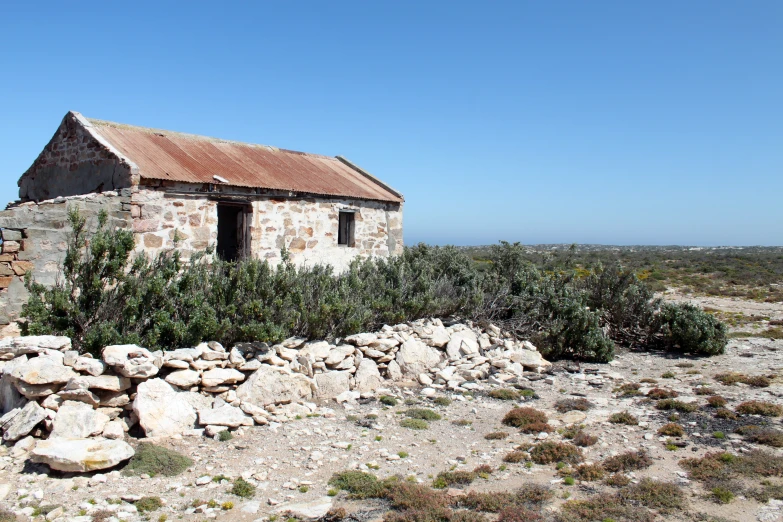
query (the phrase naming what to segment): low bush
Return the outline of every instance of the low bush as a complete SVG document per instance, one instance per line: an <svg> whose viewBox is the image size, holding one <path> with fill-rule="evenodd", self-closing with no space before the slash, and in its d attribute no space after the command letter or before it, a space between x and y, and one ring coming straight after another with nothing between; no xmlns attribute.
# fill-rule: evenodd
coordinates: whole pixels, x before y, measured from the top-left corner
<svg viewBox="0 0 783 522"><path fill-rule="evenodd" d="M562 505L559 513L556 517L557 522L594 522L598 521L607 522L611 521L634 522L653 522L656 518L655 514L641 509L637 506L623 502L614 495L606 494L600 494L588 499L582 500L569 500Z"/></svg>
<svg viewBox="0 0 783 522"><path fill-rule="evenodd" d="M440 396L442 397L436 397L431 401L435 404L439 406L446 407L450 405L452 401L448 397L444 397Z"/></svg>
<svg viewBox="0 0 783 522"><path fill-rule="evenodd" d="M242 478L237 478L234 483L231 489L231 493L240 497L245 498L250 498L254 496L257 488L247 481Z"/></svg>
<svg viewBox="0 0 783 522"><path fill-rule="evenodd" d="M655 480L647 478L643 478L638 483L629 485L618 492L618 497L622 502L630 504L637 503L651 509L654 509L661 513L670 513L683 508L685 504L685 495L680 487L672 483Z"/></svg>
<svg viewBox="0 0 783 522"><path fill-rule="evenodd" d="M612 414L609 418L608 421L614 424L635 425L638 425L638 419L626 411Z"/></svg>
<svg viewBox="0 0 783 522"><path fill-rule="evenodd" d="M152 477L157 475L174 476L183 472L189 467L193 465L193 461L189 458L175 451L152 444L148 443L140 443L136 449L134 455L130 460L124 470L125 474L132 474L137 475L146 474Z"/></svg>
<svg viewBox="0 0 783 522"><path fill-rule="evenodd" d="M145 496L140 499L134 503L137 510L141 513L159 510L163 505L161 498L156 496Z"/></svg>
<svg viewBox="0 0 783 522"><path fill-rule="evenodd" d="M424 430L429 428L429 424L424 420L420 419L406 418L400 421L400 426L406 428L416 430Z"/></svg>
<svg viewBox="0 0 783 522"><path fill-rule="evenodd" d="M528 455L528 454L522 451L515 450L507 454L503 458L503 462L513 463L517 463L525 461Z"/></svg>
<svg viewBox="0 0 783 522"><path fill-rule="evenodd" d="M783 415L783 406L763 401L754 401L741 402L736 408L737 413L751 415L757 415L773 417L779 417Z"/></svg>
<svg viewBox="0 0 783 522"><path fill-rule="evenodd" d="M572 442L575 445L581 447L588 447L593 445L597 443L598 438L583 431L580 431L573 437Z"/></svg>
<svg viewBox="0 0 783 522"><path fill-rule="evenodd" d="M681 425L674 423L669 423L659 428L657 433L662 436L677 437L682 437L685 433L685 431Z"/></svg>
<svg viewBox="0 0 783 522"><path fill-rule="evenodd" d="M611 473L634 471L644 469L652 465L652 460L646 452L640 451L633 451L624 453L605 459L602 464L603 468Z"/></svg>
<svg viewBox="0 0 783 522"><path fill-rule="evenodd" d="M358 499L377 498L385 495L387 484L378 480L375 475L366 472L350 470L336 473L329 479L328 484L339 490L345 490L354 498Z"/></svg>
<svg viewBox="0 0 783 522"><path fill-rule="evenodd" d="M606 474L604 469L602 466L594 464L584 464L577 466L574 470L574 476L582 481L590 482L602 480Z"/></svg>
<svg viewBox="0 0 783 522"><path fill-rule="evenodd" d="M413 408L405 411L404 414L407 417L413 419L419 419L429 421L436 421L441 419L441 416L439 414L432 410L421 408Z"/></svg>
<svg viewBox="0 0 783 522"><path fill-rule="evenodd" d="M502 388L500 389L495 389L491 390L488 394L489 397L500 400L513 401L520 400L521 396L519 392L512 389Z"/></svg>
<svg viewBox="0 0 783 522"><path fill-rule="evenodd" d="M735 420L739 417L736 413L726 408L716 408L714 415L716 418L728 420Z"/></svg>
<svg viewBox="0 0 783 522"><path fill-rule="evenodd" d="M621 473L614 473L605 479L604 483L612 487L623 487L631 483L631 479L625 475Z"/></svg>
<svg viewBox="0 0 783 522"><path fill-rule="evenodd" d="M24 335L68 335L77 350L97 354L104 345L134 343L154 350L196 345L203 341L217 341L229 346L242 341L277 342L294 335L312 339L331 339L425 317L457 315L470 320L492 322L519 337L531 339L548 359L570 358L604 363L613 357L615 343L708 355L722 353L726 343L725 325L697 307L664 303L635 273L616 264L591 266L586 270L565 264L554 269L540 269L528 263L523 245L502 242L489 250L490 263L477 264L464 252L452 247L413 246L393 258L357 259L341 274L324 265L295 266L285 250L279 267L256 259L229 262L211 259L211 250L194 254L185 262L177 250L164 252L151 259L131 256L135 248L133 232L128 229L109 230L107 212L100 213L95 233L76 209L70 209L68 219L71 230L61 276L52 288L36 282L29 271L25 281L30 296L22 311Z"/></svg>
<svg viewBox="0 0 783 522"><path fill-rule="evenodd" d="M694 403L687 403L680 401L672 399L664 399L656 402L655 409L666 411L670 410L674 410L679 412L688 413L695 412L699 407Z"/></svg>
<svg viewBox="0 0 783 522"><path fill-rule="evenodd" d="M680 466L687 470L692 479L708 483L730 479L736 476L757 477L783 476L783 457L758 450L741 455L736 455L724 452L714 453L708 453L700 458L694 458L684 459L679 462Z"/></svg>
<svg viewBox="0 0 783 522"><path fill-rule="evenodd" d="M715 380L725 385L733 385L739 383L745 384L754 387L770 387L771 381L766 376L750 376L736 372L725 373L717 374L714 376Z"/></svg>
<svg viewBox="0 0 783 522"><path fill-rule="evenodd" d="M657 400L666 399L676 398L679 394L675 391L661 388L653 388L647 393L647 397L653 400Z"/></svg>
<svg viewBox="0 0 783 522"><path fill-rule="evenodd" d="M582 451L577 447L572 444L547 441L538 444L532 447L529 452L532 461L538 464L549 464L559 462L573 464L583 461L583 456Z"/></svg>
<svg viewBox="0 0 783 522"><path fill-rule="evenodd" d="M485 435L484 438L487 440L502 440L507 438L509 434L506 432L493 432Z"/></svg>
<svg viewBox="0 0 783 522"><path fill-rule="evenodd" d="M770 428L758 428L760 429L750 430L745 437L750 442L777 448L783 447L783 431Z"/></svg>
<svg viewBox="0 0 783 522"><path fill-rule="evenodd" d="M467 471L450 471L446 472L440 472L435 478L433 482L433 487L440 489L453 486L465 486L471 484L476 479L477 474Z"/></svg>
<svg viewBox="0 0 783 522"><path fill-rule="evenodd" d="M641 388L641 384L637 383L626 383L614 390L621 397L632 397L642 395L642 393L638 390Z"/></svg>
<svg viewBox="0 0 783 522"><path fill-rule="evenodd" d="M708 406L716 408L720 408L725 407L727 403L726 399L720 396L709 396L707 401Z"/></svg>
<svg viewBox="0 0 783 522"><path fill-rule="evenodd" d="M379 401L383 404L387 406L391 406L392 407L397 405L398 403L397 399L394 397L386 395L382 395L381 397L380 395Z"/></svg>
<svg viewBox="0 0 783 522"><path fill-rule="evenodd" d="M574 410L581 411L587 411L593 406L591 402L584 398L579 398L573 399L569 398L560 400L555 403L555 409L560 412L563 413Z"/></svg>
<svg viewBox="0 0 783 522"><path fill-rule="evenodd" d="M502 421L504 425L515 427L523 429L531 425L544 425L547 423L548 419L544 412L528 407L523 407L510 410L504 417Z"/></svg>

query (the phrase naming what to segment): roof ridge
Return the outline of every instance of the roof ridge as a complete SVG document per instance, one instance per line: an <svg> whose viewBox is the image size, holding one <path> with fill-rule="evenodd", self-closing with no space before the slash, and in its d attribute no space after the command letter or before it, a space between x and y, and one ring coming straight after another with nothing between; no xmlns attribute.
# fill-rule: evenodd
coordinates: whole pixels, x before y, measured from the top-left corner
<svg viewBox="0 0 783 522"><path fill-rule="evenodd" d="M329 159L339 161L336 157L320 154L283 148L270 145L254 143L236 140L232 140L216 137L150 127L141 126L86 117L81 115L82 118L91 124L98 127L104 126L143 132L165 136L170 135L183 138L245 146L268 149L268 150Z"/></svg>

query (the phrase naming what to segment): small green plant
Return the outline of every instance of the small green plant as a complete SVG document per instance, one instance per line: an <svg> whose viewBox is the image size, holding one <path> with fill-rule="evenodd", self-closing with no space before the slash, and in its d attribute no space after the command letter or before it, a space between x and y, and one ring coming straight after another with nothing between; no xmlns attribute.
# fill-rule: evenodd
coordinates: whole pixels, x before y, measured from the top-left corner
<svg viewBox="0 0 783 522"><path fill-rule="evenodd" d="M506 432L492 432L487 434L483 437L487 440L502 440L507 438L509 434Z"/></svg>
<svg viewBox="0 0 783 522"><path fill-rule="evenodd" d="M502 388L500 389L494 389L489 392L488 395L491 398L507 401L514 401L519 400L521 396L520 392L513 389Z"/></svg>
<svg viewBox="0 0 783 522"><path fill-rule="evenodd" d="M676 374L670 371L667 371L661 375L661 378L668 379L672 379L676 377Z"/></svg>
<svg viewBox="0 0 783 522"><path fill-rule="evenodd" d="M301 485L300 487L299 485L298 491L301 493L307 493L309 490L309 486L305 485Z"/></svg>
<svg viewBox="0 0 783 522"><path fill-rule="evenodd" d="M152 477L157 475L172 476L178 475L194 464L193 461L189 458L175 451L148 443L141 443L137 447L133 456L124 470L125 473L137 475L146 474Z"/></svg>
<svg viewBox="0 0 783 522"><path fill-rule="evenodd" d="M330 488L327 493L328 496L332 497L336 496L339 492L339 489L335 488Z"/></svg>
<svg viewBox="0 0 783 522"><path fill-rule="evenodd" d="M230 510L234 508L234 506L233 502L229 501L222 503L221 506L220 506L222 510L226 511Z"/></svg>
<svg viewBox="0 0 783 522"><path fill-rule="evenodd" d="M215 475L217 476L212 477L212 482L219 483L220 483L225 480L226 481L230 481L230 478L222 474Z"/></svg>
<svg viewBox="0 0 783 522"><path fill-rule="evenodd" d="M431 401L435 404L439 406L446 407L450 405L452 401L449 398L440 396L441 397L436 397Z"/></svg>
<svg viewBox="0 0 783 522"><path fill-rule="evenodd" d="M409 455L409 453L404 451L401 451L396 454L401 458L407 458Z"/></svg>
<svg viewBox="0 0 783 522"><path fill-rule="evenodd" d="M404 413L406 417L413 419L417 419L429 421L436 421L441 419L441 416L433 410L422 408L413 408L405 411Z"/></svg>
<svg viewBox="0 0 783 522"><path fill-rule="evenodd" d="M674 423L669 423L659 428L658 433L659 435L673 437L682 437L685 433L685 431L681 425Z"/></svg>
<svg viewBox="0 0 783 522"><path fill-rule="evenodd" d="M734 498L734 494L729 490L725 488L721 487L716 487L711 490L711 495L712 499L721 504L727 504L731 502Z"/></svg>
<svg viewBox="0 0 783 522"><path fill-rule="evenodd" d="M228 441L233 439L234 437L232 433L228 430L224 430L218 433L218 440L222 442Z"/></svg>
<svg viewBox="0 0 783 522"><path fill-rule="evenodd" d="M398 403L397 399L394 397L386 395L382 395L379 399L380 402L385 405L388 406L392 407L397 405Z"/></svg>
<svg viewBox="0 0 783 522"><path fill-rule="evenodd" d="M375 436L374 440L377 442L379 442L383 440L383 437L379 435Z"/></svg>
<svg viewBox="0 0 783 522"><path fill-rule="evenodd" d="M638 425L638 419L627 411L611 414L608 421L614 424L634 425Z"/></svg>
<svg viewBox="0 0 783 522"><path fill-rule="evenodd" d="M423 430L428 429L429 425L425 420L419 419L409 418L405 418L400 421L400 426L405 428L417 430Z"/></svg>
<svg viewBox="0 0 783 522"><path fill-rule="evenodd" d="M453 486L465 486L470 484L475 480L477 476L475 473L466 471L451 471L447 472L440 472L435 478L433 482L433 488L440 489Z"/></svg>
<svg viewBox="0 0 783 522"><path fill-rule="evenodd" d="M697 411L698 407L695 403L687 403L673 399L664 399L656 402L655 407L659 410L674 410L685 413L689 413Z"/></svg>
<svg viewBox="0 0 783 522"><path fill-rule="evenodd" d="M465 419L459 419L457 420L452 421L452 425L460 426L464 427L472 425L472 421Z"/></svg>
<svg viewBox="0 0 783 522"><path fill-rule="evenodd" d="M575 480L574 477L570 476L566 476L563 480L564 485L569 486L571 486L575 484Z"/></svg>
<svg viewBox="0 0 783 522"><path fill-rule="evenodd" d="M135 507L140 513L154 511L160 509L163 505L161 498L156 496L145 496L135 502Z"/></svg>
<svg viewBox="0 0 783 522"><path fill-rule="evenodd" d="M231 493L240 497L245 498L250 498L254 496L257 488L242 478L237 478L234 483L231 489Z"/></svg>

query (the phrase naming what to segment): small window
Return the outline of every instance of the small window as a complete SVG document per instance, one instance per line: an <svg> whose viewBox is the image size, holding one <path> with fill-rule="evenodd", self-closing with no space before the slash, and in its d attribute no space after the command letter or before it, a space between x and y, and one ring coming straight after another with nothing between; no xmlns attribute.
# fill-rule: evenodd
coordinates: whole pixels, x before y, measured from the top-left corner
<svg viewBox="0 0 783 522"><path fill-rule="evenodd" d="M355 216L354 212L339 211L339 217L338 240L338 245L344 245L352 248L355 245L354 240L354 230Z"/></svg>

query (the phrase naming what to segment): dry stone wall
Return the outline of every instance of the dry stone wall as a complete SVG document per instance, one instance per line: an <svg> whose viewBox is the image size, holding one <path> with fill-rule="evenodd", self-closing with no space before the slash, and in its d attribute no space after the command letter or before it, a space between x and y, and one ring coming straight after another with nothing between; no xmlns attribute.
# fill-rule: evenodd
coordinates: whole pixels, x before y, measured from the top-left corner
<svg viewBox="0 0 783 522"><path fill-rule="evenodd" d="M135 345L105 346L100 360L75 352L68 337L42 336L0 339L0 426L4 443L33 447L31 459L61 471L89 471L113 466L133 456L133 450L125 441L128 437L217 436L222 432L253 426L278 425L306 414L335 415L331 406L335 400L348 408L360 397L370 397L401 381L423 384L422 395L434 395L437 389L464 391L481 388L481 380L500 385L514 380L527 371L539 372L549 366L530 342L520 342L491 325L485 331L468 324L445 325L437 319L383 327L379 332L353 335L332 343L292 337L275 346L262 342L240 343L228 349L215 342L164 352L153 352Z"/></svg>
<svg viewBox="0 0 783 522"><path fill-rule="evenodd" d="M46 285L54 284L60 273L70 231L67 218L69 208L78 208L93 227L97 224L97 215L102 210L106 210L109 216L109 227L130 227L130 189L119 192L109 192L49 200L38 203L28 202L12 205L0 213L0 225L3 240L0 258L0 324L6 324L17 319L23 305L27 300L28 294L24 286L24 275L30 271L37 282Z"/></svg>

